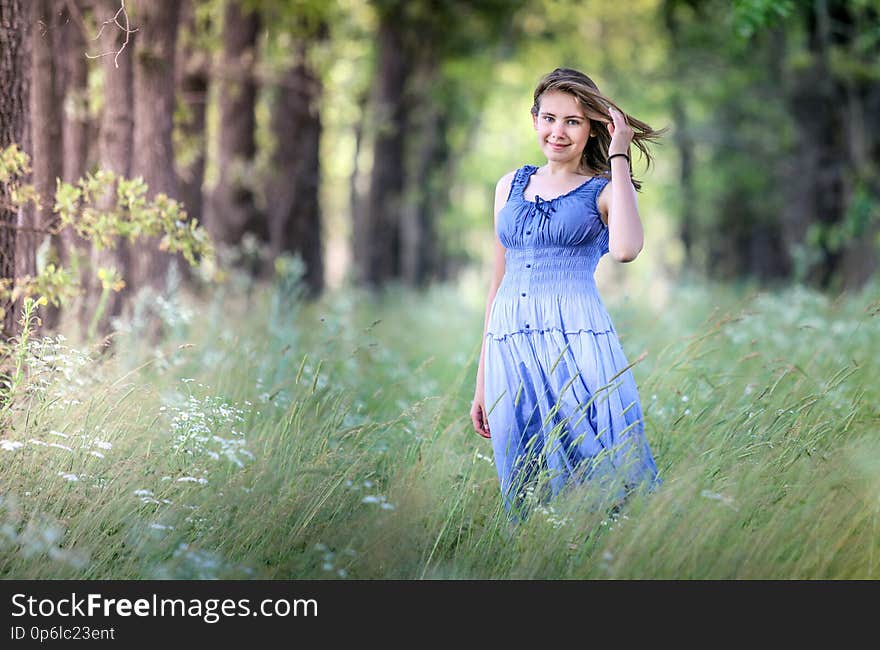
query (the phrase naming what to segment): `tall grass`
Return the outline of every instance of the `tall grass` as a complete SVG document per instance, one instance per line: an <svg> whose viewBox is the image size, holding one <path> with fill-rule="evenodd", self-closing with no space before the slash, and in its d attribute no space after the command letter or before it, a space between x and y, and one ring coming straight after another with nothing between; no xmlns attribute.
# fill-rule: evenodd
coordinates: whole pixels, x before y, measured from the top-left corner
<svg viewBox="0 0 880 650"><path fill-rule="evenodd" d="M253 285L239 275L211 295L186 295L175 281L163 295L144 295L133 319L120 323L113 354L103 356L55 337L27 341L27 377L0 443L0 576L27 579L60 578L880 578L880 437L878 431L879 286L834 301L800 287L770 292L688 282L672 288L666 307L651 310L647 286L622 300L604 296L630 360L646 355L635 367L650 442L665 484L655 493L635 498L613 516L589 509L586 485L571 491L516 526L504 516L490 445L472 431L468 415L483 323L483 287L472 277L419 294L393 286L377 297L350 288L308 305L299 298L296 269L283 264L273 285Z"/></svg>

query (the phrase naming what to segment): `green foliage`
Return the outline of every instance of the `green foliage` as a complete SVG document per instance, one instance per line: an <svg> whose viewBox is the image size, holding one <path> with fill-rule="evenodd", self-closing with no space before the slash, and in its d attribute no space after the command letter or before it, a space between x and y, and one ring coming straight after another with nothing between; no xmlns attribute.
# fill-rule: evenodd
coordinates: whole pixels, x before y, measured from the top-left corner
<svg viewBox="0 0 880 650"><path fill-rule="evenodd" d="M792 15L795 10L795 0L734 0L732 11L733 24L737 34L743 38L749 38L759 31L772 26L778 22Z"/></svg>
<svg viewBox="0 0 880 650"><path fill-rule="evenodd" d="M194 119L190 106L178 96L175 106L174 116L173 143L176 166L184 173L198 160L204 156L206 146L204 133L196 133L188 130Z"/></svg>
<svg viewBox="0 0 880 650"><path fill-rule="evenodd" d="M0 426L5 427L16 398L25 382L25 372L29 341L39 320L36 314L38 306L45 306L48 302L44 296L36 300L27 296L23 301L21 321L21 330L15 341L10 346L13 368L11 372L0 375Z"/></svg>
<svg viewBox="0 0 880 650"><path fill-rule="evenodd" d="M810 224L805 241L807 245L836 253L848 246L852 246L858 242L868 233L880 226L880 200L872 194L866 183L862 182L857 185L850 205L844 216L843 220L831 223L817 222ZM880 247L880 240L876 243Z"/></svg>
<svg viewBox="0 0 880 650"><path fill-rule="evenodd" d="M161 192L151 199L147 198L148 187L142 178L129 179L108 170L98 170L73 183L58 181L52 210L58 217L44 229L47 234L54 234L69 226L83 240L92 242L98 249L114 247L122 237L131 242L144 237L159 237L159 248L170 253L179 253L193 266L214 256L212 244L204 228L200 226L197 219L190 219L179 203ZM0 285L0 300L14 300L21 296L41 295L57 306L75 291L76 276L52 262L41 267L37 276L17 278L15 284L8 277ZM21 182L21 177L29 172L30 158L14 144L0 152L0 180L9 190L13 205L19 205L25 201L41 201L32 185Z"/></svg>
<svg viewBox="0 0 880 650"><path fill-rule="evenodd" d="M0 183L6 184L16 178L24 175L30 172L30 159L28 155L19 148L17 144L14 143L7 148L0 150Z"/></svg>

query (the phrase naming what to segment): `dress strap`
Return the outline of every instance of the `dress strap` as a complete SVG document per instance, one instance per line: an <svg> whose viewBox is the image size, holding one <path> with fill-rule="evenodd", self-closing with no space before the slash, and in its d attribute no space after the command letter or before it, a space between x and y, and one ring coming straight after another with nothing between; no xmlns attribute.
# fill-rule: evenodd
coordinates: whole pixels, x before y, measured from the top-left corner
<svg viewBox="0 0 880 650"><path fill-rule="evenodd" d="M522 189L527 182L532 172L535 168L531 165L525 165L517 169L513 184L518 188L516 189Z"/></svg>
<svg viewBox="0 0 880 650"><path fill-rule="evenodd" d="M523 186L523 182L526 177L526 170L528 165L516 169L510 187L507 198L508 201L522 191Z"/></svg>

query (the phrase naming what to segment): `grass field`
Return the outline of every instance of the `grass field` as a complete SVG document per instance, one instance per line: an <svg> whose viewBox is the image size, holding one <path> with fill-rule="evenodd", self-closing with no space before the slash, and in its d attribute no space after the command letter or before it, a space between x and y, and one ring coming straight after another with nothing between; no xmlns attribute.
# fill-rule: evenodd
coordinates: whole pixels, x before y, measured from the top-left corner
<svg viewBox="0 0 880 650"><path fill-rule="evenodd" d="M32 339L23 358L28 374L6 416L0 447L0 576L19 579L280 578L880 578L880 387L879 286L834 300L799 287L771 293L690 282L671 287L664 308L649 307L648 288L619 299L602 292L629 359L647 354L634 368L646 419L646 431L665 484L655 494L634 499L616 518L589 511L577 490L514 526L504 518L490 443L474 434L468 417L484 316L485 287L470 275L457 286L438 286L421 295L393 287L377 297L347 288L308 305L297 299L295 276L286 275L271 285L252 285L235 275L223 288L197 297L178 290L141 300L141 311L120 330L111 356L56 338ZM157 343L147 310L161 321Z"/></svg>

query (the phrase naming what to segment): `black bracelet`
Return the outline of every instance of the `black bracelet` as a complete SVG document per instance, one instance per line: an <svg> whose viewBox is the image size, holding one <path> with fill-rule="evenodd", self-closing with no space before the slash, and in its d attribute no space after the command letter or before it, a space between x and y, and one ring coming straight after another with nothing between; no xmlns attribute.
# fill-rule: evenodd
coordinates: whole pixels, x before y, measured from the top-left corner
<svg viewBox="0 0 880 650"><path fill-rule="evenodd" d="M629 164L631 167L631 162L629 157L627 154L623 153L615 153L617 154L613 154L608 157L607 162L610 168L612 159L617 156L622 156L626 158L628 162L628 166Z"/></svg>

